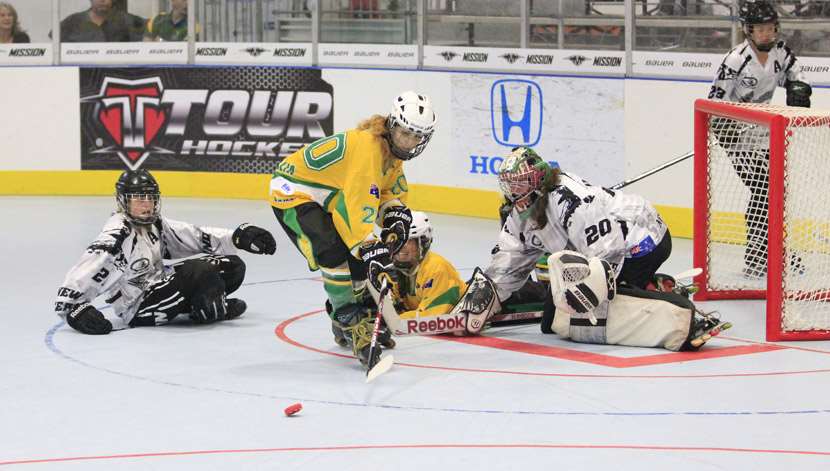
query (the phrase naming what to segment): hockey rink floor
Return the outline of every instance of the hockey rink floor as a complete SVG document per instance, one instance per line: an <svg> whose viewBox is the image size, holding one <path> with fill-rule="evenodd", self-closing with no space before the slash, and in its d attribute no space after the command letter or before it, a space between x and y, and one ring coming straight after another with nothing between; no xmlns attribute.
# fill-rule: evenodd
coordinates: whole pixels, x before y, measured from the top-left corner
<svg viewBox="0 0 830 471"><path fill-rule="evenodd" d="M311 273L278 226L267 203L260 201L163 198L162 215L198 224L231 227L247 221L272 230L279 244L275 257L240 253L248 265L246 282L236 294L248 302L248 313L236 320L202 327L183 322L167 326L120 331L104 336L86 336L71 329L52 313L53 298L65 275L99 231L115 204L112 197L0 197L3 307L0 326L0 468L79 470L402 470L830 470L830 342L765 343L763 301L700 303L705 310L717 309L734 327L696 353L673 353L664 350L578 344L540 333L538 324L493 328L483 337L467 341L442 337L398 337L395 368L369 385L358 362L334 344L323 307L324 293L317 273ZM497 221L431 214L437 237L433 249L455 263L465 277L487 261L498 232ZM691 241L675 239L674 254L663 271L676 274L691 267ZM301 413L287 418L282 409L300 401Z"/></svg>

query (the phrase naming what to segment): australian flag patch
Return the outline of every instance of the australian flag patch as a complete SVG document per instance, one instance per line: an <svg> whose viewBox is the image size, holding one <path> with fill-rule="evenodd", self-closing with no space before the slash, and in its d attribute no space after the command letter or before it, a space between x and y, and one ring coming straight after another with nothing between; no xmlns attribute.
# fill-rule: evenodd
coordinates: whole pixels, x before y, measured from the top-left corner
<svg viewBox="0 0 830 471"><path fill-rule="evenodd" d="M376 199L380 199L379 189L377 185L375 184L371 184L369 191L370 195L374 195Z"/></svg>
<svg viewBox="0 0 830 471"><path fill-rule="evenodd" d="M647 236L646 238L641 241L638 245L630 249L629 253L631 258L639 258L649 254L657 247L654 241L651 236Z"/></svg>

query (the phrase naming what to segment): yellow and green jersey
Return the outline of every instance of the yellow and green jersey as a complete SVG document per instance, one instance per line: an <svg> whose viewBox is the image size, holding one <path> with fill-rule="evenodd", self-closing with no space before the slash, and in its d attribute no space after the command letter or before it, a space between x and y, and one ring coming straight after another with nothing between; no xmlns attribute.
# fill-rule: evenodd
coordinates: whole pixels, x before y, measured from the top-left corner
<svg viewBox="0 0 830 471"><path fill-rule="evenodd" d="M416 319L420 317L448 314L459 300L466 289L466 285L452 264L443 257L434 252L430 251L426 255L414 277L404 277L399 283L400 303L405 311L400 313L401 319Z"/></svg>
<svg viewBox="0 0 830 471"><path fill-rule="evenodd" d="M396 200L405 204L408 188L401 160L383 157L382 139L365 130L354 129L320 139L291 154L278 164L270 184L270 204L279 209L289 209L304 203L313 202L319 204L324 210L332 215L334 225L342 240L354 255L361 243L371 238L380 207Z"/></svg>
<svg viewBox="0 0 830 471"><path fill-rule="evenodd" d="M188 30L187 17L185 16L177 22L173 22L173 15L167 12L161 12L147 23L145 36L155 39L160 39L166 41L186 41L188 37Z"/></svg>

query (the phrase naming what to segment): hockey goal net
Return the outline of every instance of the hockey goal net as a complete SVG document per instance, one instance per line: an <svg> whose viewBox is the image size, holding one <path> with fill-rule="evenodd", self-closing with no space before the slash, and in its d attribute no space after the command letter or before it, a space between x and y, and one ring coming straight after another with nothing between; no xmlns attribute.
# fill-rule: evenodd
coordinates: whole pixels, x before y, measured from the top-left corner
<svg viewBox="0 0 830 471"><path fill-rule="evenodd" d="M695 299L766 299L766 340L807 340L830 339L830 188L830 111L760 104L745 104L697 100L695 104L694 263L704 271L697 280L701 288Z"/></svg>

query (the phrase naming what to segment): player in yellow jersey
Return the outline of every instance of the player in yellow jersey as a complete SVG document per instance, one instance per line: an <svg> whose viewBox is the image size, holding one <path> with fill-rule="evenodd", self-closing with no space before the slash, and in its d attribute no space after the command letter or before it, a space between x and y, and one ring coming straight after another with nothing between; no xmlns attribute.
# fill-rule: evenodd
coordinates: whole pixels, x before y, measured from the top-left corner
<svg viewBox="0 0 830 471"><path fill-rule="evenodd" d="M383 317L391 332L397 335L428 335L444 333L467 334L477 334L481 332L481 327L469 329L464 307L459 303L467 289L467 285L461 278L455 267L446 259L430 249L433 242L433 229L426 213L413 211L408 240L393 257L395 283L387 302L381 300ZM501 321L508 322L534 320L540 318L546 289L537 283L530 281L522 290L503 303Z"/></svg>
<svg viewBox="0 0 830 471"><path fill-rule="evenodd" d="M414 211L409 238L403 246L393 257L396 284L393 294L396 311L400 319L398 334L427 334L445 331L463 331L464 323L456 320L454 316L443 319L443 315L448 315L464 293L466 285L453 265L442 256L430 250L433 240L433 230L426 213Z"/></svg>
<svg viewBox="0 0 830 471"><path fill-rule="evenodd" d="M408 238L412 214L405 204L408 188L403 171L403 162L418 156L426 147L435 129L436 117L428 96L408 90L394 99L392 112L388 116L375 115L359 123L357 128L320 139L295 152L278 164L270 184L270 201L278 221L294 244L306 258L310 271L321 271L336 340L342 329L346 341L363 364L373 364L378 358L368 359L370 337L372 328L365 287L367 278L379 289L381 274L392 269L391 255L397 252ZM381 226L381 241L374 234L375 223Z"/></svg>

